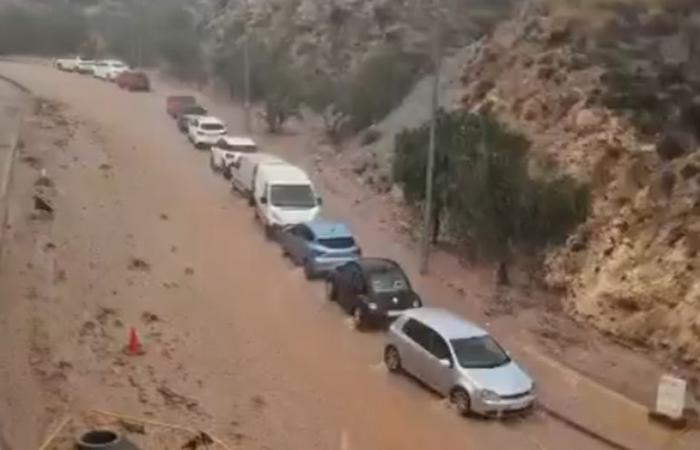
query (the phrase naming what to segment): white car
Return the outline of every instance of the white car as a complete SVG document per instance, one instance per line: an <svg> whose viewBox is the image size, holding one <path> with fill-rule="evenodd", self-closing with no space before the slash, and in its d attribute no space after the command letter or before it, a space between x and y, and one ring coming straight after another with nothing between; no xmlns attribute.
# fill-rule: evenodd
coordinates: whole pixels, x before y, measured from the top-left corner
<svg viewBox="0 0 700 450"><path fill-rule="evenodd" d="M79 61L78 61L76 70L78 73L91 75L95 73L94 72L96 61L92 60L81 60Z"/></svg>
<svg viewBox="0 0 700 450"><path fill-rule="evenodd" d="M60 58L55 60L54 65L57 69L71 72L76 71L81 60L79 57L74 57L72 58Z"/></svg>
<svg viewBox="0 0 700 450"><path fill-rule="evenodd" d="M213 171L218 172L222 172L228 180L231 176L230 168L240 163L240 158L242 154L248 154L257 152L257 145L252 139L245 137L222 136L211 148L210 165Z"/></svg>
<svg viewBox="0 0 700 450"><path fill-rule="evenodd" d="M95 64L94 72L94 76L101 79L109 81L113 81L122 73L129 70L128 66L122 62L117 60L105 60Z"/></svg>
<svg viewBox="0 0 700 450"><path fill-rule="evenodd" d="M227 168L231 178L232 189L240 192L243 197L248 200L249 206L254 206L254 202L253 193L256 175L260 167L271 164L288 164L284 160L274 155L263 153L254 153L250 154L244 154L239 157L235 165L231 165Z"/></svg>
<svg viewBox="0 0 700 450"><path fill-rule="evenodd" d="M210 116L203 117L197 117L189 121L188 130L188 138L194 145L198 149L208 149L211 145L216 144L221 137L227 135L227 130L225 124L218 118Z"/></svg>

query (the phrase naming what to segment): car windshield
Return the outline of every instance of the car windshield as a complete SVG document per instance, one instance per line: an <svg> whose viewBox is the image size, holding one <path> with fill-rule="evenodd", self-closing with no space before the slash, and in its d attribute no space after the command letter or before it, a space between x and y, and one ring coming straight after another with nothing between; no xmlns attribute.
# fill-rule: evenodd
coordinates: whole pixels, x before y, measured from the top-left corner
<svg viewBox="0 0 700 450"><path fill-rule="evenodd" d="M224 126L222 124L216 123L204 123L200 125L203 130L212 131L219 131L224 130Z"/></svg>
<svg viewBox="0 0 700 450"><path fill-rule="evenodd" d="M374 272L370 274L370 283L374 292L378 293L395 292L408 289L409 285L407 280L401 271L394 269L387 270Z"/></svg>
<svg viewBox="0 0 700 450"><path fill-rule="evenodd" d="M460 366L464 368L493 368L502 366L510 362L510 358L495 340L489 336L479 336L481 337L466 338L450 340Z"/></svg>
<svg viewBox="0 0 700 450"><path fill-rule="evenodd" d="M355 240L351 237L335 237L333 238L325 238L319 239L319 244L327 248L334 249L346 249L351 248L355 246Z"/></svg>
<svg viewBox="0 0 700 450"><path fill-rule="evenodd" d="M183 110L183 115L205 115L207 114L207 110L201 107L190 107L192 108L187 108Z"/></svg>
<svg viewBox="0 0 700 450"><path fill-rule="evenodd" d="M280 207L306 209L316 207L316 201L314 193L309 185L272 185L270 188L270 203L275 206Z"/></svg>
<svg viewBox="0 0 700 450"><path fill-rule="evenodd" d="M218 147L224 150L241 153L254 153L257 151L257 147L254 145L232 145L227 142L223 140L217 144Z"/></svg>

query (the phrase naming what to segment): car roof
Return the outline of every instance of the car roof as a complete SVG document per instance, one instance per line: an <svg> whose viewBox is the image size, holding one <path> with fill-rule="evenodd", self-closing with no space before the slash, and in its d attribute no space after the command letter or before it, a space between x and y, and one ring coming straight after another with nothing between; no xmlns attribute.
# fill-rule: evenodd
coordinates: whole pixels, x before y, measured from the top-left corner
<svg viewBox="0 0 700 450"><path fill-rule="evenodd" d="M352 234L348 227L342 222L319 219L312 221L305 224L314 234L318 238L348 237L352 237Z"/></svg>
<svg viewBox="0 0 700 450"><path fill-rule="evenodd" d="M212 116L204 116L198 119L200 124L206 123L211 124L219 124L224 125L224 122L220 119L216 117Z"/></svg>
<svg viewBox="0 0 700 450"><path fill-rule="evenodd" d="M250 138L246 137L230 136L225 136L220 139L225 140L228 145L235 146L256 146L255 141Z"/></svg>
<svg viewBox="0 0 700 450"><path fill-rule="evenodd" d="M415 309L408 310L403 314L409 317L415 319L431 328L448 340L486 336L490 334L473 323L447 310L439 308L424 307Z"/></svg>
<svg viewBox="0 0 700 450"><path fill-rule="evenodd" d="M362 268L362 269L370 272L384 270L392 268L400 268L400 265L396 262L390 259L384 258L361 258L356 261Z"/></svg>
<svg viewBox="0 0 700 450"><path fill-rule="evenodd" d="M288 163L282 163L280 164L274 164L262 166L259 173L261 176L264 172L264 176L278 184L288 183L293 184L310 184L310 180L307 174L301 169Z"/></svg>

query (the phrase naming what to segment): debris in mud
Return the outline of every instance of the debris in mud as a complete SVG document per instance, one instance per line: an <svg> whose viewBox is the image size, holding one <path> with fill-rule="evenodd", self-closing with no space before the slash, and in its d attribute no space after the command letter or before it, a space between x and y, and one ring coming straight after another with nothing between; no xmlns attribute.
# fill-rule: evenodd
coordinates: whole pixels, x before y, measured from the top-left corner
<svg viewBox="0 0 700 450"><path fill-rule="evenodd" d="M146 272L150 270L150 266L145 260L138 258L132 258L129 264L129 268L130 270Z"/></svg>
<svg viewBox="0 0 700 450"><path fill-rule="evenodd" d="M194 269L190 267L186 267L184 273L187 275L194 275Z"/></svg>
<svg viewBox="0 0 700 450"><path fill-rule="evenodd" d="M178 251L178 247L174 245L172 245L170 250L172 253L176 253Z"/></svg>
<svg viewBox="0 0 700 450"><path fill-rule="evenodd" d="M30 155L26 155L21 158L21 162L22 162L28 165L32 168L37 169L41 164L41 160L38 158L34 156Z"/></svg>
<svg viewBox="0 0 700 450"><path fill-rule="evenodd" d="M160 219L164 221L165 221L169 220L169 216L167 214L163 213L160 214Z"/></svg>
<svg viewBox="0 0 700 450"><path fill-rule="evenodd" d="M252 405L253 404L256 408L260 409L264 408L267 404L265 398L259 395L256 395L251 398Z"/></svg>
<svg viewBox="0 0 700 450"><path fill-rule="evenodd" d="M54 284L59 284L65 282L67 278L66 271L63 269L57 269L55 273L54 280Z"/></svg>
<svg viewBox="0 0 700 450"><path fill-rule="evenodd" d="M80 337L84 337L88 335L93 333L96 328L96 324L92 321L85 321L81 327L79 334Z"/></svg>
<svg viewBox="0 0 700 450"><path fill-rule="evenodd" d="M142 319L146 324L150 324L161 321L160 317L155 314L154 314L150 312L146 311L142 313Z"/></svg>
<svg viewBox="0 0 700 450"><path fill-rule="evenodd" d="M146 433L145 425L140 423L130 422L123 419L119 419L118 424L123 430L129 433L145 435Z"/></svg>
<svg viewBox="0 0 700 450"><path fill-rule="evenodd" d="M158 393L162 396L166 404L170 406L180 407L184 407L190 411L195 411L199 405L197 401L193 399L187 397L174 391L166 385L163 385L157 388Z"/></svg>
<svg viewBox="0 0 700 450"><path fill-rule="evenodd" d="M197 450L202 446L208 448L209 445L214 444L214 441L210 435L205 432L200 432L198 434L188 441L182 446L182 449L191 450Z"/></svg>
<svg viewBox="0 0 700 450"><path fill-rule="evenodd" d="M111 316L113 316L117 315L117 311L115 309L101 306L97 315L96 314L96 319L101 325L105 325L108 321Z"/></svg>
<svg viewBox="0 0 700 450"><path fill-rule="evenodd" d="M56 245L54 243L50 242L46 243L43 248L46 252L51 251L56 249Z"/></svg>
<svg viewBox="0 0 700 450"><path fill-rule="evenodd" d="M53 218L54 209L48 201L38 195L34 195L34 209L37 214L36 216L33 216L33 218L38 219L43 219L48 220Z"/></svg>
<svg viewBox="0 0 700 450"><path fill-rule="evenodd" d="M111 165L106 163L103 163L98 166L99 170L106 171L108 171L112 169L112 167Z"/></svg>
<svg viewBox="0 0 700 450"><path fill-rule="evenodd" d="M35 181L34 185L38 187L45 187L50 188L54 186L54 182L53 181L47 174L47 173L46 169L42 169L40 175L36 181Z"/></svg>

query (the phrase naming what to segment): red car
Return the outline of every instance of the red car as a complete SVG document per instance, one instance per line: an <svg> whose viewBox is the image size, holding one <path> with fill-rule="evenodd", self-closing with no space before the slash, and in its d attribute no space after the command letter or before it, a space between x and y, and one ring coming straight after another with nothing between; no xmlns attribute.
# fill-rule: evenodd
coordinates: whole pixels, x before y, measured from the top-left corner
<svg viewBox="0 0 700 450"><path fill-rule="evenodd" d="M141 72L128 71L120 74L115 80L119 88L131 91L150 91L150 82L148 77L145 73Z"/></svg>
<svg viewBox="0 0 700 450"><path fill-rule="evenodd" d="M178 96L169 96L166 100L166 110L169 115L174 118L177 118L182 110L192 107L197 106L197 102L194 96L188 96L180 95Z"/></svg>

